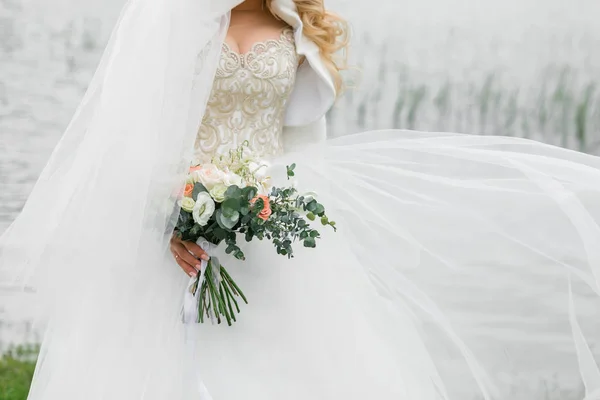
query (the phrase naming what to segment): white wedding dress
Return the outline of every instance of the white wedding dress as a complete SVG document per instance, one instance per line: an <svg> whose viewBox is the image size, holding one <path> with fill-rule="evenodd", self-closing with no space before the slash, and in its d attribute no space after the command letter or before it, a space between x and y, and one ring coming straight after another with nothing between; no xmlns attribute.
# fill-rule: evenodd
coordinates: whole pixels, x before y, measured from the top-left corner
<svg viewBox="0 0 600 400"><path fill-rule="evenodd" d="M197 1L158 1L133 2L122 21L124 33L147 10L150 17L171 13L163 27L139 22L144 35L131 35L108 45L120 50L120 57L103 59L99 80L95 79L71 130L85 132L87 139L66 141L62 145L80 144L87 156L68 154L67 161L43 175L23 216L9 230L0 259L40 266L35 276L45 300L47 327L29 400L306 400L533 399L541 381L558 386L575 399L600 399L600 249L600 158L516 138L394 131L367 132L326 141L322 120L309 130L283 128L291 102L300 74L297 36L284 29L281 36L255 44L246 55L219 43L215 81L195 82L198 87L213 82L204 113L201 100L190 101L192 109L169 106L161 96L188 99L185 75L195 63L198 51L181 52L179 38L201 37L212 43L212 18L203 26L183 5L193 10ZM244 142L272 161L274 183L286 186L285 166L295 161L299 191L316 191L329 216L337 222L338 232L323 228L316 249L295 248L297 256L290 260L278 255L268 241L245 244L246 262L234 260L217 251L220 259L248 297L235 325L182 324L180 310L188 280L167 251L159 205L148 198L167 199L173 181L161 175L179 156L187 112L204 115L194 145L194 157L203 162ZM45 247L35 257L24 251L20 240L35 225ZM136 80L135 62L142 62L157 76L169 70L167 81ZM120 89L126 84L139 89L134 108ZM156 162L149 173L146 166L165 153L176 155ZM104 67L111 72L100 86Z"/></svg>
<svg viewBox="0 0 600 400"><path fill-rule="evenodd" d="M588 262L580 242L594 227L578 226L578 215L586 208L569 205L569 195L581 199L598 222L600 208L587 200L597 199L598 187L578 187L566 161L554 171L558 178L538 176L537 165L520 161L520 151L528 142L505 140L497 150L489 139L483 143L478 137L404 132L373 132L328 142L321 138L282 129L286 105L293 87L298 61L291 30L285 29L280 38L258 43L246 54L238 54L224 44L212 92L196 142L195 157L201 162L248 142L253 150L275 161L273 172L283 186L284 165L297 162L299 188L317 191L332 217L338 220L339 233L324 231L316 250L298 248L293 261L277 255L269 242L246 245L247 261L241 262L219 255L250 300L233 327L204 324L188 328L189 349L195 349L188 368L197 371L203 399L394 399L472 398L478 391L497 398L531 398L530 386L540 379L559 379L562 386L576 385L580 370L590 383L600 377L594 363L577 363L576 345L585 361L585 345L569 320L569 282L572 278L576 296L593 292L580 284ZM600 332L598 298L590 297L576 315L585 320L588 334ZM588 171L598 175L598 159L572 154L597 169ZM563 219L572 218L571 231L563 231ZM562 212L565 216L554 221L546 216ZM548 162L540 153L540 166Z"/></svg>
<svg viewBox="0 0 600 400"><path fill-rule="evenodd" d="M292 261L277 255L272 244L253 242L245 246L248 261L242 262L220 255L220 259L246 293L250 304L243 307L239 320L233 327L206 324L190 327L188 340L196 341L196 356L189 369L198 368L198 382L203 381L213 399L302 399L435 398L428 370L421 342L413 340L417 335L403 310L396 310L396 318L388 315L391 311L368 283L366 272L345 244L344 234L325 232L316 251L296 247L297 255ZM286 104L293 87L299 58L295 51L292 29L285 29L280 37L255 44L248 53L240 54L224 44L213 88L195 146L196 160L209 161L211 156L226 153L245 142L260 155L276 160L286 149L283 127ZM299 174L298 179L306 189L319 185L312 176ZM298 154L294 160L303 165L306 155ZM285 172L284 165L278 165L273 172ZM290 184L279 179L278 184Z"/></svg>

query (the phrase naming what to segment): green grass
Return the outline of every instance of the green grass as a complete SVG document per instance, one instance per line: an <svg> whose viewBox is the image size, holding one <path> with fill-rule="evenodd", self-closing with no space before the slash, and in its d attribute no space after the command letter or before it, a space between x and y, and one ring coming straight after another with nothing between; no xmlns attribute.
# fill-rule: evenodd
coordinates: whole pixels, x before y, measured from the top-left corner
<svg viewBox="0 0 600 400"><path fill-rule="evenodd" d="M475 134L513 136L529 138L560 146L594 154L600 154L600 92L597 79L585 75L575 68L569 66L540 68L539 76L518 84L505 73L491 71L458 81L449 76L430 81L422 78L419 72L398 64L395 68L380 68L377 77L356 73L359 83L352 86L329 114L331 132L336 136L352 131L393 128L429 131L443 131ZM394 64L389 59L380 62Z"/></svg>
<svg viewBox="0 0 600 400"><path fill-rule="evenodd" d="M28 345L30 346L20 346L12 348L0 358L0 400L26 400L33 375L35 367L35 360L39 349L38 346Z"/></svg>

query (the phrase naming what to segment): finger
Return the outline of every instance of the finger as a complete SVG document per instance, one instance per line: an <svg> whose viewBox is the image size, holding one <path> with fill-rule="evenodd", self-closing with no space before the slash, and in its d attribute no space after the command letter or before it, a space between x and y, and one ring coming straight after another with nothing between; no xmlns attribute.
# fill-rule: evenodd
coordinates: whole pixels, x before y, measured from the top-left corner
<svg viewBox="0 0 600 400"><path fill-rule="evenodd" d="M197 273L196 269L189 264L180 257L178 255L175 259L177 263L180 267L188 276L192 277L196 277L198 272Z"/></svg>
<svg viewBox="0 0 600 400"><path fill-rule="evenodd" d="M191 254L183 244L178 244L180 245L173 246L173 252L176 259L180 259L189 265L197 271L200 271L201 267L201 262L195 257Z"/></svg>
<svg viewBox="0 0 600 400"><path fill-rule="evenodd" d="M197 258L204 259L202 260L208 261L209 257L207 253L199 246L195 243L191 242L182 242L183 246L184 245L188 252L190 252Z"/></svg>
<svg viewBox="0 0 600 400"><path fill-rule="evenodd" d="M172 241L170 248L173 256L178 264L187 274L192 276L200 270L200 262L196 258L192 256L184 246L182 241Z"/></svg>
<svg viewBox="0 0 600 400"><path fill-rule="evenodd" d="M201 261L200 261L191 254L184 248L178 254L179 258L181 259L191 266L197 271L201 271Z"/></svg>

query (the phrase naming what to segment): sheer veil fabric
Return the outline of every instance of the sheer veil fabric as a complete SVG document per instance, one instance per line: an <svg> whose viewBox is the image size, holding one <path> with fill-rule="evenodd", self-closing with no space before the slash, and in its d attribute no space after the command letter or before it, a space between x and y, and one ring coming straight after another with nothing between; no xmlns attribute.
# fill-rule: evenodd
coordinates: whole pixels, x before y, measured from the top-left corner
<svg viewBox="0 0 600 400"><path fill-rule="evenodd" d="M2 236L0 260L3 286L10 289L34 289L38 318L48 325L29 399L101 398L106 399L184 399L185 393L172 380L185 378L180 356L182 347L178 331L178 303L181 299L180 287L157 288L158 282L179 282L163 275L178 272L161 266L168 243L168 232L174 207L173 193L183 180L191 159L194 140L210 90L222 42L228 26L228 11L240 1L174 0L131 0L125 4L91 84L65 133L41 175L22 213Z"/></svg>
<svg viewBox="0 0 600 400"><path fill-rule="evenodd" d="M244 266L228 261L256 301L242 311L245 319L233 328L218 326L183 327L179 313L186 278L166 255L176 207L172 195L181 187L212 84L231 9L240 0L132 0L126 3L90 87L19 217L0 239L0 284L39 305L37 318L47 326L29 400L107 399L235 399L334 399L463 399L475 393L486 399L515 399L531 384L531 370L566 387L584 385L583 400L600 399L599 340L600 318L600 159L523 139L389 130L356 134L325 141L323 116L336 96L315 45L305 38L292 0L274 1L274 11L294 28L297 50L306 56L286 116L285 144L289 152L274 162L274 172L293 161L298 164L299 187L317 191L340 228L338 233L326 233L317 251L299 251L296 259L286 263L261 244L249 248Z"/></svg>

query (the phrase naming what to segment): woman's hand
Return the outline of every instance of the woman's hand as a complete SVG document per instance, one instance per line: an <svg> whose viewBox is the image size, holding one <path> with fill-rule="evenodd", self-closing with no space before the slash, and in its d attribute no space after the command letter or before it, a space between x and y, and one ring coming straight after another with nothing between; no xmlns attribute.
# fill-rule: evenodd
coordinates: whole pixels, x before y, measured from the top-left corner
<svg viewBox="0 0 600 400"><path fill-rule="evenodd" d="M208 261L209 257L196 243L188 241L184 241L175 235L173 235L170 241L170 249L177 263L188 276L196 277L201 268L201 263L200 259Z"/></svg>

